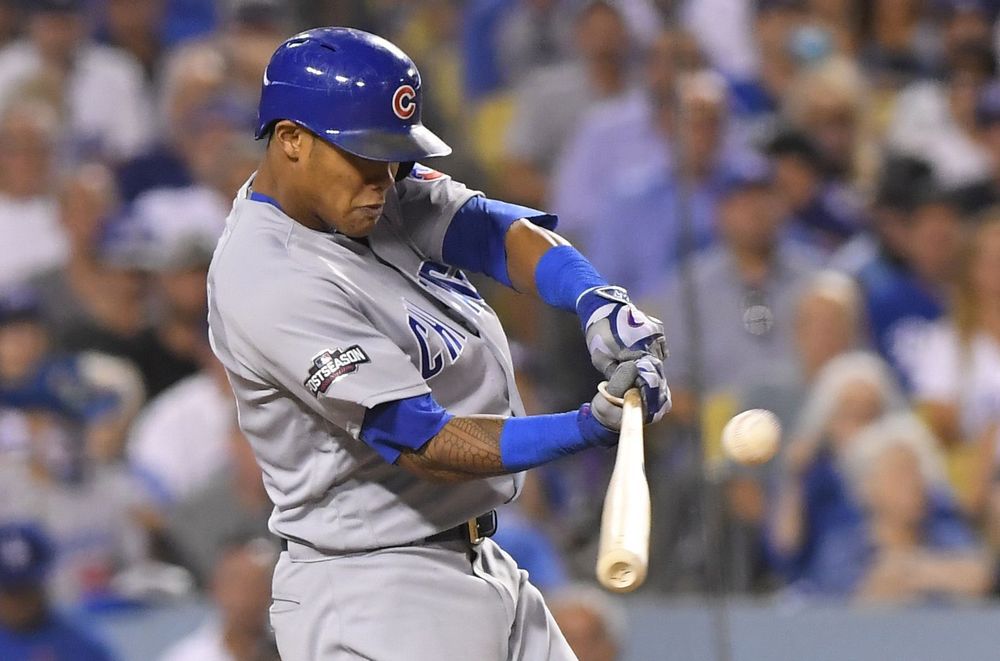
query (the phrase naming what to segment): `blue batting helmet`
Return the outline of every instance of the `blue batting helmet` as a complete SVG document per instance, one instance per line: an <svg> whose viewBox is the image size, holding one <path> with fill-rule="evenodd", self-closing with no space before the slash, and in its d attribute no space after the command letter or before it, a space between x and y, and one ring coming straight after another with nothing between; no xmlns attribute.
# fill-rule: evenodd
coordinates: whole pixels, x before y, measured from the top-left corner
<svg viewBox="0 0 1000 661"><path fill-rule="evenodd" d="M408 162L451 153L451 148L421 123L421 78L412 60L391 42L372 34L351 28L329 27L309 30L289 38L277 48L265 69L255 138L265 137L275 121L289 120L301 125L328 142L355 155L374 160L392 162Z"/></svg>

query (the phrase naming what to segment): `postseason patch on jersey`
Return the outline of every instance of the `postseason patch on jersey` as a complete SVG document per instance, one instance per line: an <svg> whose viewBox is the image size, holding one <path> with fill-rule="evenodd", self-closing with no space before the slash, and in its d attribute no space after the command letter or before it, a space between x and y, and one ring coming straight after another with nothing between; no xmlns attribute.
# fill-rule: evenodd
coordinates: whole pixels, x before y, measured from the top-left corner
<svg viewBox="0 0 1000 661"><path fill-rule="evenodd" d="M322 351L313 358L308 377L304 383L309 392L318 397L320 393L326 393L330 385L342 378L357 371L362 364L371 362L369 357L359 345L354 345L345 349L327 350Z"/></svg>

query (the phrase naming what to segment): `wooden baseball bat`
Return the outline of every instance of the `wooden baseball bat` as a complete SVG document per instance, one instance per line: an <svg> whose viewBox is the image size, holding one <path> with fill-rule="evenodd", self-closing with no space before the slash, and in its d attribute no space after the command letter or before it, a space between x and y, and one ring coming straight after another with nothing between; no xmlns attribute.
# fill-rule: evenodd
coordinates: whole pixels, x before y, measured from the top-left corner
<svg viewBox="0 0 1000 661"><path fill-rule="evenodd" d="M598 581L609 590L622 593L634 591L644 582L647 572L650 529L650 498L644 463L643 418L640 391L633 388L626 392L624 397L621 430L615 463L604 502L596 574Z"/></svg>

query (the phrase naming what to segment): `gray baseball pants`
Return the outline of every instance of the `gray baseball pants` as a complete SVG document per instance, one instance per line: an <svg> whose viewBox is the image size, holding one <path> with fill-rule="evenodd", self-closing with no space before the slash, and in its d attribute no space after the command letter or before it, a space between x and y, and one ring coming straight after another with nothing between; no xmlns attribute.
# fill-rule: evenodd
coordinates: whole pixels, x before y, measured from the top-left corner
<svg viewBox="0 0 1000 661"><path fill-rule="evenodd" d="M455 542L389 548L364 553L330 556L293 543L281 554L274 573L270 618L283 661L341 661L363 659L375 661L577 661L539 593L507 553L488 538L476 546Z"/></svg>

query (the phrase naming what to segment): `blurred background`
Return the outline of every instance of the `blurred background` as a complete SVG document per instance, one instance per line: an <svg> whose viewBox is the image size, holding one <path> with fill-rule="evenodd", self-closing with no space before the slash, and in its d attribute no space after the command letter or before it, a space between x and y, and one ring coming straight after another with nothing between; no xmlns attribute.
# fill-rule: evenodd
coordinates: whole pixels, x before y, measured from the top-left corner
<svg viewBox="0 0 1000 661"><path fill-rule="evenodd" d="M592 587L600 509L614 455L596 450L532 472L520 501L501 512L498 538L546 593L580 659L988 659L998 647L1000 533L1000 109L998 0L0 0L0 660L131 659L260 661L278 658L265 623L275 546L265 526L270 509L252 454L236 426L232 395L206 341L205 272L234 193L254 168L262 148L251 139L262 70L276 44L300 29L333 23L370 30L393 40L415 59L424 78L424 121L455 149L431 164L489 195L558 213L560 231L667 327L674 412L649 434L647 464L654 514L650 577L638 595L612 600ZM508 329L529 413L570 410L591 397L596 381L576 319L479 280ZM780 454L763 467L734 466L720 452L720 428L738 410L773 409L785 430Z"/></svg>

